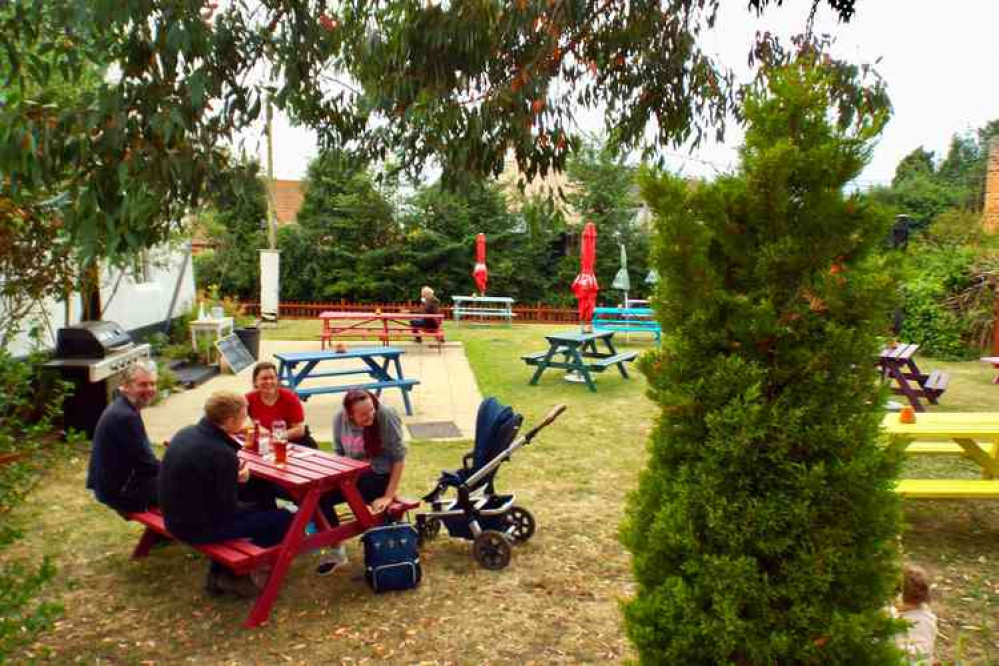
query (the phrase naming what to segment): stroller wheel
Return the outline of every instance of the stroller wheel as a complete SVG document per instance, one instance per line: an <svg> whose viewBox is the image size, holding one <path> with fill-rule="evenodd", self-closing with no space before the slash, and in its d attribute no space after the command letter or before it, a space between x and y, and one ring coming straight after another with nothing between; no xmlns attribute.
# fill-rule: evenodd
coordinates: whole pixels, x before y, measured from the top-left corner
<svg viewBox="0 0 999 666"><path fill-rule="evenodd" d="M477 562L484 568L491 570L497 570L505 568L510 562L512 551L510 543L502 533L494 530L485 530L473 541L473 555Z"/></svg>
<svg viewBox="0 0 999 666"><path fill-rule="evenodd" d="M439 535L441 528L441 522L438 518L432 517L428 517L424 520L419 520L417 525L419 538L421 544L425 541L432 540Z"/></svg>
<svg viewBox="0 0 999 666"><path fill-rule="evenodd" d="M505 521L507 525L506 533L513 539L515 543L523 543L530 539L534 534L536 525L534 517L529 511L522 507L518 506L512 506L505 515Z"/></svg>

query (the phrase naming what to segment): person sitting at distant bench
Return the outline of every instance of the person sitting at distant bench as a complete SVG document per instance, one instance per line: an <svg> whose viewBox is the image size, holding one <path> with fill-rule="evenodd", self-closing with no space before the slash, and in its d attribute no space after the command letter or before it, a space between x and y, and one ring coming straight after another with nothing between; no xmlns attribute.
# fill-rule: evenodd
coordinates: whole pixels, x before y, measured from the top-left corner
<svg viewBox="0 0 999 666"><path fill-rule="evenodd" d="M204 544L248 537L256 546L265 547L275 546L282 541L293 519L293 515L283 509L251 510L239 507L237 499L239 485L250 481L250 470L239 460L234 435L242 431L247 417L246 401L241 395L228 391L220 391L211 395L205 403L203 418L195 425L185 427L174 435L164 457L159 480L159 496L166 528L177 538L192 544ZM252 596L266 580L267 571L254 572L255 585L244 577L239 577L212 559L205 586L207 592L216 595L228 591L240 596Z"/></svg>
<svg viewBox="0 0 999 666"><path fill-rule="evenodd" d="M121 513L145 511L158 503L157 480L161 463L155 456L142 419L141 410L152 404L157 394L157 375L155 363L151 361L140 361L128 367L124 372L124 382L118 389L120 394L102 413L96 427L85 486L95 494L96 499Z"/></svg>
<svg viewBox="0 0 999 666"><path fill-rule="evenodd" d="M424 286L421 290L421 307L418 311L419 314L440 314L441 310L440 301L436 298L434 290L428 286ZM415 329L431 332L437 331L440 325L440 320L436 318L428 318L426 319L417 319L410 322ZM421 343L421 338L417 336L416 341Z"/></svg>

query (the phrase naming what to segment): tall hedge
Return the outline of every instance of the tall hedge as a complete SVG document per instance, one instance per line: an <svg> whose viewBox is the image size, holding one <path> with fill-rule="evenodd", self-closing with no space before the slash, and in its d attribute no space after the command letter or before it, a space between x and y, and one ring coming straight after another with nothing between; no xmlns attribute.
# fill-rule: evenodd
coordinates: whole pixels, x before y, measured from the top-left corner
<svg viewBox="0 0 999 666"><path fill-rule="evenodd" d="M641 191L657 218L657 264L662 277L657 306L666 336L661 350L643 359L652 398L662 406L661 416L649 443L649 461L631 498L621 537L632 553L638 593L624 605L627 632L644 664L894 663L899 658L889 639L895 625L882 612L896 582L899 503L892 490L899 459L876 444L883 402L873 365L894 287L876 251L890 220L858 197L843 195L844 185L859 174L888 113L880 87L864 88L855 70L806 55L767 74L743 102L747 131L738 174L692 188L679 177L644 172Z"/></svg>

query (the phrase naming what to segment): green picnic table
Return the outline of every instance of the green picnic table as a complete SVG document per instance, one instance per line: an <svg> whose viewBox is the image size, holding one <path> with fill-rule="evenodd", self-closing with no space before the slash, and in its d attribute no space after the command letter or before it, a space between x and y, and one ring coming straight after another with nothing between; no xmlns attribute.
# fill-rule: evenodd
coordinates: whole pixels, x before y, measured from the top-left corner
<svg viewBox="0 0 999 666"><path fill-rule="evenodd" d="M603 330L589 333L562 333L546 335L549 346L548 350L521 356L526 364L537 366L529 385L536 385L546 369L553 368L575 371L582 376L591 391L597 390L591 373L602 372L612 366L616 366L623 377L629 378L625 363L633 361L637 356L637 352L617 352L613 344L614 331ZM598 342L602 343L607 351L598 351ZM554 360L560 354L563 360Z"/></svg>

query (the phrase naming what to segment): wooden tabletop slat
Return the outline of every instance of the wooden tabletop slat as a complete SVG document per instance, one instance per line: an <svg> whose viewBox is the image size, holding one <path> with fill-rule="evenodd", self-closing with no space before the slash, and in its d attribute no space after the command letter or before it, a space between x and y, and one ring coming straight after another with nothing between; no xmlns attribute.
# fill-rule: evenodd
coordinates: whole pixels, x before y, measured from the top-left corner
<svg viewBox="0 0 999 666"><path fill-rule="evenodd" d="M294 445L289 445L289 457L282 466L255 453L240 452L240 458L247 462L252 475L282 484L303 487L319 484L324 484L341 476L348 476L357 474L370 466L367 462L354 460L350 458ZM304 457L301 451L309 451Z"/></svg>

